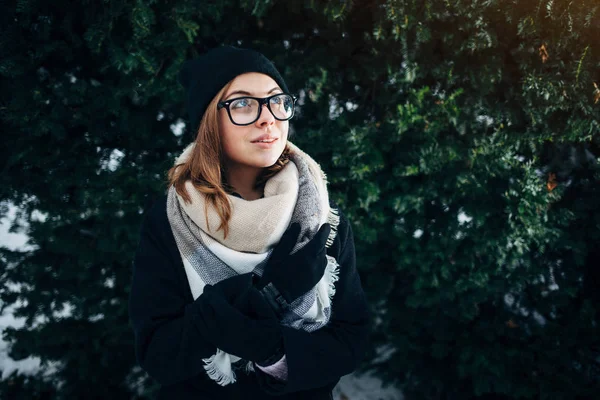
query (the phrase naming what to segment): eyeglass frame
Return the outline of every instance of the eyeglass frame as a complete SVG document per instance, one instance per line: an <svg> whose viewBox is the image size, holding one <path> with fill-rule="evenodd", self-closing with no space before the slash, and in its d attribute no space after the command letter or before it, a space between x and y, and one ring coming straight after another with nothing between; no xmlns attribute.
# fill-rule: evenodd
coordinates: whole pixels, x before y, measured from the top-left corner
<svg viewBox="0 0 600 400"><path fill-rule="evenodd" d="M252 124L256 122L260 117L262 112L263 106L266 104L269 111L277 121L287 121L291 119L295 113L295 105L298 98L294 95L288 93L282 92L283 93L278 93L268 97L262 98L255 97L251 96L244 96L238 97L217 103L217 110L224 108L226 109L230 120L234 125L241 126L247 126ZM231 103L236 100L240 100L241 99L253 99L258 101L259 105L258 113L256 119L248 123L242 124L236 123L233 119L229 108ZM289 118L281 119L276 116L271 109L270 103L270 99L282 95L289 95L292 99L292 113Z"/></svg>

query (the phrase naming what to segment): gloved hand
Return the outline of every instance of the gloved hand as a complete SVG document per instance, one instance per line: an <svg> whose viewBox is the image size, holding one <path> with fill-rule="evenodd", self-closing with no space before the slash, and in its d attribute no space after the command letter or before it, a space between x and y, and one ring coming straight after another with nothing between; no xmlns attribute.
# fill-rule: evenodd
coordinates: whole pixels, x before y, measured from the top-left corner
<svg viewBox="0 0 600 400"><path fill-rule="evenodd" d="M326 244L330 231L330 225L325 223L308 243L294 254L290 253L297 241L300 230L300 223L293 223L284 233L280 241L274 249L266 265L262 276L255 285L261 290L271 282L285 300L290 303L308 291L318 283L322 277L327 264L326 251Z"/></svg>
<svg viewBox="0 0 600 400"><path fill-rule="evenodd" d="M203 294L197 299L199 311L195 316L195 321L198 327L216 347L230 354L259 363L277 353L282 345L282 335L279 323L274 312L258 290L250 285L252 274L244 274L221 281L215 285L206 285ZM244 291L240 293L235 288L245 287Z"/></svg>
<svg viewBox="0 0 600 400"><path fill-rule="evenodd" d="M221 292L229 304L233 305L242 300L242 296L253 284L253 273L246 273L233 276L222 280L213 285L210 290L215 290Z"/></svg>

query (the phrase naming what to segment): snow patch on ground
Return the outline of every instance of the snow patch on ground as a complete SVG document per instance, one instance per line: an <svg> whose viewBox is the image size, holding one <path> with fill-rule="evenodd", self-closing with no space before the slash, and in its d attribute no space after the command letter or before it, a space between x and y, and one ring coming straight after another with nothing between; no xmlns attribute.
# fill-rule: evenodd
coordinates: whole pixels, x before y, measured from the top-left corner
<svg viewBox="0 0 600 400"><path fill-rule="evenodd" d="M24 325L24 318L15 318L13 315L13 307L7 307L0 317L0 368L2 375L0 379L4 379L16 370L24 374L31 374L38 371L40 364L40 359L32 357L17 361L11 359L8 355L8 344L3 340L4 332L7 327L13 327L18 328ZM27 250L28 236L23 233L15 233L9 232L9 228L16 217L16 207L9 203L6 215L0 215L0 247L4 247L13 250Z"/></svg>
<svg viewBox="0 0 600 400"><path fill-rule="evenodd" d="M333 394L333 400L404 400L404 397L399 389L392 386L384 386L381 380L369 372L361 374L357 373L350 374L343 377L334 389Z"/></svg>
<svg viewBox="0 0 600 400"><path fill-rule="evenodd" d="M1 379L4 379L10 375L13 371L17 370L21 374L34 374L39 370L40 364L40 359L36 357L30 357L22 360L16 361L12 359L8 356L8 344L3 339L3 334L0 338L0 370L2 371L2 375ZM22 318L15 318L12 314L12 310L9 306L0 317L0 330L2 334L7 327L21 327L24 323Z"/></svg>
<svg viewBox="0 0 600 400"><path fill-rule="evenodd" d="M4 247L13 250L28 250L27 246L28 238L26 234L9 232L10 227L16 218L17 208L11 203L4 203L8 208L7 214L3 215L0 214L0 247ZM43 213L37 213L35 218L43 218Z"/></svg>

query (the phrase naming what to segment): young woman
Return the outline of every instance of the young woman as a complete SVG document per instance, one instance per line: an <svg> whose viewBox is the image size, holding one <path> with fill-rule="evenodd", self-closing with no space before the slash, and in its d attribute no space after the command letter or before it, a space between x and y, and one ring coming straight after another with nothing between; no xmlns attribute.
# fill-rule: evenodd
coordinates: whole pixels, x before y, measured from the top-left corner
<svg viewBox="0 0 600 400"><path fill-rule="evenodd" d="M354 370L364 350L368 329L367 305L355 264L355 253L351 228L345 217L329 204L325 176L316 162L288 140L289 120L294 114L295 100L275 66L261 54L254 51L224 46L210 51L199 58L185 64L180 76L187 93L187 102L192 126L197 129L196 140L185 149L169 172L170 185L167 194L152 207L145 217L135 260L129 307L135 337L136 355L142 368L161 385L160 397L168 399L331 399L333 389L340 377Z"/></svg>

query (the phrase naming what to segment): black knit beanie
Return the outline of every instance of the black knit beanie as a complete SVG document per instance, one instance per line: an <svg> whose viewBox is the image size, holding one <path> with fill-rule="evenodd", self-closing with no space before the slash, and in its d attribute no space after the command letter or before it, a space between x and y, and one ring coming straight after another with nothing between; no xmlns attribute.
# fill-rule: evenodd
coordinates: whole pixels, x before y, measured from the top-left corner
<svg viewBox="0 0 600 400"><path fill-rule="evenodd" d="M210 50L196 59L185 62L179 75L179 80L186 90L186 104L194 137L207 106L217 93L229 82L239 75L250 72L256 72L265 74L273 78L282 90L287 93L288 89L283 79L271 61L257 51L227 46L223 46Z"/></svg>

